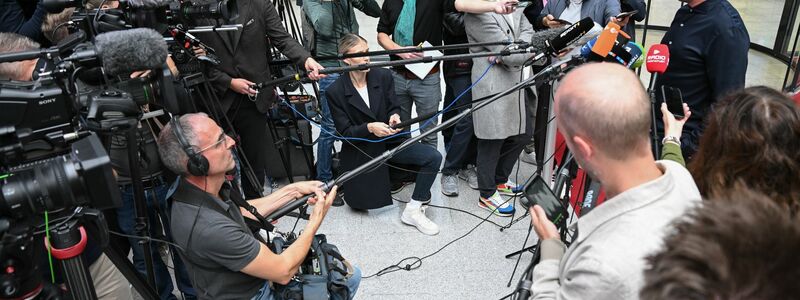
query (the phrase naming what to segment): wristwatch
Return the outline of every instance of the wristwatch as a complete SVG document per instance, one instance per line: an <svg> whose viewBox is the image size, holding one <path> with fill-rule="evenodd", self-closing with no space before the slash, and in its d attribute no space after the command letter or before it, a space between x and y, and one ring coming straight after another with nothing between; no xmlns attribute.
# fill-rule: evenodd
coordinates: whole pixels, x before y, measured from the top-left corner
<svg viewBox="0 0 800 300"><path fill-rule="evenodd" d="M681 146L681 142L679 138L674 136L665 136L662 140L662 144L664 144L668 142L671 142L678 145L679 146Z"/></svg>

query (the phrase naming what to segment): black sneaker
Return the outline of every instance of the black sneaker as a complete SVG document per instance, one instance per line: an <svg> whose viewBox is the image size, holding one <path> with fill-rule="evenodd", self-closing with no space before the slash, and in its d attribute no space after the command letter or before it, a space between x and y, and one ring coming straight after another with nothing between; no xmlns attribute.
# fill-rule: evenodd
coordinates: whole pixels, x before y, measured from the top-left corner
<svg viewBox="0 0 800 300"><path fill-rule="evenodd" d="M392 183L391 190L391 194L395 194L403 190L404 187L410 184L409 182L399 182L397 183Z"/></svg>
<svg viewBox="0 0 800 300"><path fill-rule="evenodd" d="M343 193L337 193L336 197L335 198L332 203L332 206L336 207L340 207L344 205L345 203L343 199Z"/></svg>

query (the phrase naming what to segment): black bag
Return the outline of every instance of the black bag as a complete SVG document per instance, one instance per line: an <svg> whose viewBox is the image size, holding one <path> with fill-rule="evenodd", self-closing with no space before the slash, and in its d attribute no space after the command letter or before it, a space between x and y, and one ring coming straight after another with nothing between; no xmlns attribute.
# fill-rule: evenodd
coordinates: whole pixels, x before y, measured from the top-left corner
<svg viewBox="0 0 800 300"><path fill-rule="evenodd" d="M295 277L286 285L271 283L275 300L312 300L323 299L346 300L351 298L347 286L347 281L354 273L353 266L342 257L337 247L327 242L325 235L319 234L314 236L309 252ZM279 254L290 245L281 237L277 237L272 240L274 253Z"/></svg>

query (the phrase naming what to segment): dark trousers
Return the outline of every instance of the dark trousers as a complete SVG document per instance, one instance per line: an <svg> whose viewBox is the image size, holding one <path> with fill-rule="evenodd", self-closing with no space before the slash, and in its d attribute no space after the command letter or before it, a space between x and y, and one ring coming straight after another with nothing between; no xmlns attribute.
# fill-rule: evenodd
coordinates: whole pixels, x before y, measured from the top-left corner
<svg viewBox="0 0 800 300"><path fill-rule="evenodd" d="M415 165L420 167L419 172L416 177L414 190L411 199L418 201L425 202L431 199L431 188L434 182L441 163L442 157L436 148L428 144L419 142L410 146L404 150L397 153L388 161L391 163L398 163L402 164Z"/></svg>
<svg viewBox="0 0 800 300"><path fill-rule="evenodd" d="M476 139L474 135L474 127L471 114L458 121L454 126L447 129L452 131L449 135L443 132L446 152L445 164L441 172L446 175L454 175L468 163L474 163L477 154L476 145ZM458 76L447 78L446 81L447 89L445 99L445 107L449 105L447 95L450 95L454 98L469 87L471 83L469 76ZM453 107L463 105L472 101L472 97L471 92L467 92ZM465 107L457 110L451 110L444 114L443 120L447 120L469 107Z"/></svg>
<svg viewBox="0 0 800 300"><path fill-rule="evenodd" d="M242 185L244 194L246 199L251 199L261 197L256 186L263 187L266 174L266 167L268 159L267 154L267 147L274 146L265 142L268 133L267 128L267 119L266 115L258 111L255 104L243 95L240 100L236 101L228 112L228 116L232 123L234 128L238 134L236 141L243 151L254 172L257 182L253 183L247 176L242 176Z"/></svg>
<svg viewBox="0 0 800 300"><path fill-rule="evenodd" d="M442 114L442 122L448 120L467 108L459 109L454 109L452 108L470 103L472 100L472 95L471 90L466 92L455 104L452 104L455 99L471 85L471 79L469 74L464 75L452 76L446 76L444 79L446 88L445 89L443 108L451 107L451 109ZM455 126L443 129L442 133L444 140L445 149L449 149L452 138L455 134Z"/></svg>
<svg viewBox="0 0 800 300"><path fill-rule="evenodd" d="M495 193L497 185L506 182L522 150L530 141L530 135L522 134L503 139L477 139L477 155L481 158L477 160L477 170L478 184L481 197L486 198L491 196Z"/></svg>

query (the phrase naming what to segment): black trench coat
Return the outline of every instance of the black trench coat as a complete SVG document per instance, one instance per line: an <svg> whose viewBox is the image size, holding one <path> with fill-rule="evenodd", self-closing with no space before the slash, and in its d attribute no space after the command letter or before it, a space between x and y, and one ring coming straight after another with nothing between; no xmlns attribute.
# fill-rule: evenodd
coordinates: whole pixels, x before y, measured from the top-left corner
<svg viewBox="0 0 800 300"><path fill-rule="evenodd" d="M355 88L348 74L344 74L326 90L326 96L336 128L339 136L360 138L374 140L381 139L368 131L367 124L373 122L383 122L388 124L389 117L395 113L399 114L400 108L397 104L392 74L388 69L380 68L373 68L367 74L367 83L370 107L368 107ZM371 209L378 208L392 204L390 189L389 169L384 164L372 171L357 176L343 185L344 199L349 206L359 209ZM349 171L380 155L385 151L396 146L406 138L398 137L378 143L351 140L343 143L340 158L343 171Z"/></svg>

